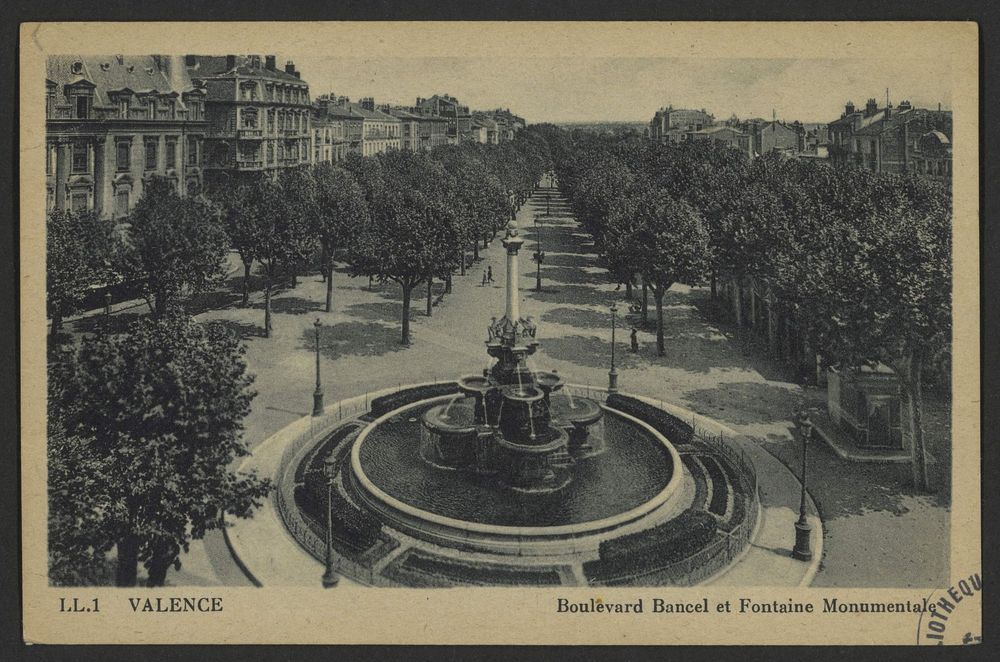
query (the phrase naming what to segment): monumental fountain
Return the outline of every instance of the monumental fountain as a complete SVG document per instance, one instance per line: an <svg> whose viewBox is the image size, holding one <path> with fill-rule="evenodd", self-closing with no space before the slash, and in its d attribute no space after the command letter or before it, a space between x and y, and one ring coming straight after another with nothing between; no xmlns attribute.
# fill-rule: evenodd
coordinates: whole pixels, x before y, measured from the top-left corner
<svg viewBox="0 0 1000 662"><path fill-rule="evenodd" d="M518 251L523 242L513 221L503 242L507 255L506 310L500 319L493 318L487 328L486 351L496 362L481 375L468 375L457 379L460 392L472 400L471 404L451 402L428 409L422 416L421 457L434 465L497 476L510 489L531 492L559 489L571 482L576 459L602 451L600 434L591 435L591 429L601 422L604 413L596 401L583 397L552 398L565 384L556 372L530 370L526 361L538 348L537 328L532 319L519 316Z"/></svg>
<svg viewBox="0 0 1000 662"><path fill-rule="evenodd" d="M686 425L647 399L567 384L556 370L536 369L533 357L540 346L538 326L531 316L521 317L518 254L524 242L513 220L502 242L506 250L506 304L502 316L488 321L485 336L486 369L451 381L410 386L374 399L368 415L343 422L284 465L282 485L294 485L294 510L287 495L278 498L288 529L316 556L319 543L314 533L323 512L343 553L356 559L366 582L427 585L458 583L558 583L579 581L580 572L566 574L565 564L581 564L588 581L661 566L675 553L724 544L725 555L711 557L712 565L724 564L739 548L731 531L753 529L746 516L757 513L740 493L749 483L733 466L716 471L714 458L699 464L689 448L683 461L668 434L690 446L690 434L674 434ZM636 550L644 556L636 564L602 548L607 542L635 540L618 549ZM714 517L731 532L718 541ZM379 556L395 560L377 563Z"/></svg>

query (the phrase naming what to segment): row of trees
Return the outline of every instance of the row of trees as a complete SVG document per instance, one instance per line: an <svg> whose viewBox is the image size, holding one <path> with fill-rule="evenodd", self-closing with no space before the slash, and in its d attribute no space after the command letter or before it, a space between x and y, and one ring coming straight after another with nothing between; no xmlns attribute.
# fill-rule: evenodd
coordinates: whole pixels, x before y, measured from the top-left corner
<svg viewBox="0 0 1000 662"><path fill-rule="evenodd" d="M252 270L264 276L265 330L271 332L270 298L273 286L318 262L327 284L325 309L332 310L334 259L346 260L352 275L399 283L404 293L402 341L409 342L409 299L414 287L465 269L466 256L502 228L548 166L548 154L536 136L525 136L512 144L494 147L468 145L443 147L432 154L395 152L372 158L352 158L341 167L325 164L237 182L205 198L180 198L166 180L152 179L125 226L118 228L90 213L52 212L47 223L47 304L54 334L49 356L48 457L50 580L57 584L113 583L134 586L142 563L150 586L161 586L191 541L224 524L223 516L248 517L272 488L268 480L230 468L249 452L242 439L242 424L254 396L241 342L221 325L197 323L176 305L189 295L217 287L226 273L226 252L233 247L244 264L243 305L248 305ZM127 283L147 301L150 312L121 333L99 325L98 332L69 345L59 333L63 318L80 308L89 293L112 283ZM115 551L114 569L107 559Z"/></svg>
<svg viewBox="0 0 1000 662"><path fill-rule="evenodd" d="M522 132L514 142L493 146L470 144L442 146L430 153L394 151L372 157L351 156L343 165L323 164L283 170L277 178L265 175L236 179L210 193L209 199L180 198L165 179L149 181L123 232L115 234L108 223L89 213L52 212L48 220L48 311L54 335L59 333L62 319L78 309L93 287L123 282L138 288L155 317L161 317L184 296L217 287L225 274L225 254L230 247L239 253L244 269L242 304L248 306L253 272L257 268L264 279L265 336L272 332L270 299L274 286L318 262L327 284L326 311L332 310L334 261L338 259L348 262L351 275L398 283L404 297L402 342L409 343L409 302L414 288L426 282L429 298L433 279L450 280L454 271L464 274L469 250L477 260L480 240L486 244L504 225L525 200L550 162L545 142L532 132Z"/></svg>
<svg viewBox="0 0 1000 662"><path fill-rule="evenodd" d="M751 279L769 293L770 307L792 321L803 343L828 364L851 368L880 362L891 366L900 377L912 443L914 483L927 490L927 475L921 421L923 371L951 351L951 194L949 185L914 177L880 174L856 168L834 169L826 164L768 156L749 161L728 147L709 141L662 145L645 141L570 134L548 126L542 129L552 152L560 182L580 220L592 234L612 279L652 289L657 306L657 347L664 354L662 297L673 282L697 285L708 281L714 298L720 280L730 283L739 324L744 284Z"/></svg>

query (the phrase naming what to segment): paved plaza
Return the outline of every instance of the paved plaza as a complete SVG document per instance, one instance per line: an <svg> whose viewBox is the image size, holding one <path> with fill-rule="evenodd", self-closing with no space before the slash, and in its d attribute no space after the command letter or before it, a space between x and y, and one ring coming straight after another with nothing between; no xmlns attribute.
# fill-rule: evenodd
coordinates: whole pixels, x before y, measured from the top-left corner
<svg viewBox="0 0 1000 662"><path fill-rule="evenodd" d="M823 394L787 381L782 371L748 346L727 327L710 322L704 313L707 290L675 285L665 303L666 356L656 357L654 326L639 329L639 353L628 352L628 333L635 316L629 317L624 289L616 290L598 264L591 239L576 223L565 201L553 192L550 217L545 217L547 189L542 189L521 210L517 218L525 243L520 262L521 314L538 322L541 347L528 363L534 368L557 369L567 382L605 387L611 352L611 303L619 303L616 356L621 390L664 400L716 420L739 434L741 444L751 444L759 472L784 473L779 462L798 472L800 447L792 438L794 412L804 401L818 406ZM246 440L252 449L310 412L314 385L313 322L320 319L323 386L327 403L402 384L454 378L486 368L486 322L504 312L504 250L498 240L480 252L481 261L469 267L465 276L454 276L453 292L443 295L444 283L434 283L432 317L425 316L425 288L415 290L411 313L412 346L400 345L401 294L397 286L349 278L342 267L335 274L334 312L323 313L325 285L317 273L301 276L297 287L283 289L273 298L274 332L271 338L262 338L264 313L259 292L251 309L238 308L238 295L223 291L203 300L199 321L220 320L245 337L249 367L258 394L246 422ZM838 586L931 586L947 580L948 504L944 495L915 495L907 485L908 465L857 464L841 459L820 441L810 447L810 489L824 521L823 557L812 584ZM168 578L168 584L249 585L220 532L214 532L183 556L183 568ZM783 480L780 494L763 495L774 502L785 501L789 514L786 547L790 549L799 482ZM546 258L542 268L542 292L535 292L535 263L531 260L539 235ZM496 282L482 287L482 273L491 267ZM944 458L936 458L938 475L947 474ZM229 286L238 293L239 281L234 278ZM725 583L745 583L733 575ZM777 558L783 550L768 551Z"/></svg>

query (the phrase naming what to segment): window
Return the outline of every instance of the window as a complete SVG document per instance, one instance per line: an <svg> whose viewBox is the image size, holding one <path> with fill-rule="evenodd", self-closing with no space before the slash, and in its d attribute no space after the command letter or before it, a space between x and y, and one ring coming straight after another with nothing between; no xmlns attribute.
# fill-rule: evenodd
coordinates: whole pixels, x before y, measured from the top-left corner
<svg viewBox="0 0 1000 662"><path fill-rule="evenodd" d="M130 101L127 97L123 97L119 99L119 114L120 118L125 119L129 119L130 107Z"/></svg>
<svg viewBox="0 0 1000 662"><path fill-rule="evenodd" d="M55 97L55 91L49 90L46 95L46 117L52 117L54 113Z"/></svg>
<svg viewBox="0 0 1000 662"><path fill-rule="evenodd" d="M129 207L129 192L127 189L123 189L116 192L115 203L115 214L117 218L125 217L128 213Z"/></svg>
<svg viewBox="0 0 1000 662"><path fill-rule="evenodd" d="M71 194L71 211L76 212L86 211L88 208L88 194L85 192L76 192Z"/></svg>
<svg viewBox="0 0 1000 662"><path fill-rule="evenodd" d="M194 137L187 137L187 166L197 166L199 162L198 153L198 140Z"/></svg>
<svg viewBox="0 0 1000 662"><path fill-rule="evenodd" d="M256 129L258 116L257 109L247 108L242 110L241 117L242 115L242 120L243 128L252 129Z"/></svg>
<svg viewBox="0 0 1000 662"><path fill-rule="evenodd" d="M74 143L72 147L72 172L77 174L89 172L89 161L88 146L84 143Z"/></svg>
<svg viewBox="0 0 1000 662"><path fill-rule="evenodd" d="M46 174L50 175L54 174L54 165L55 159L53 158L53 154L54 146L51 144L47 144L45 153L46 157Z"/></svg>
<svg viewBox="0 0 1000 662"><path fill-rule="evenodd" d="M155 170L157 167L157 152L158 140L147 140L145 143L145 170Z"/></svg>
<svg viewBox="0 0 1000 662"><path fill-rule="evenodd" d="M88 96L79 95L75 97L76 115L77 119L86 119L89 117L90 97Z"/></svg>
<svg viewBox="0 0 1000 662"><path fill-rule="evenodd" d="M274 143L268 140L267 147L267 162L270 166L274 164L274 155L275 157Z"/></svg>
<svg viewBox="0 0 1000 662"><path fill-rule="evenodd" d="M169 169L176 168L176 140L172 139L167 139L165 147L165 167Z"/></svg>
<svg viewBox="0 0 1000 662"><path fill-rule="evenodd" d="M128 171L130 168L130 161L131 143L127 140L120 140L116 142L116 155L117 171Z"/></svg>

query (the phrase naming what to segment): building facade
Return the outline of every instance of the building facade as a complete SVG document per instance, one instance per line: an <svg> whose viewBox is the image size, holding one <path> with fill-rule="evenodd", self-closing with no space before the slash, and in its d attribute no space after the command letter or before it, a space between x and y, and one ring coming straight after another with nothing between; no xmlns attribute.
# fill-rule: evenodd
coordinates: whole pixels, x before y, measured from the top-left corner
<svg viewBox="0 0 1000 662"><path fill-rule="evenodd" d="M76 56L49 56L46 77L46 167L47 209L93 211L108 220L125 220L142 194L144 186L152 176L164 176L181 195L198 195L203 185L202 156L207 127L205 119L205 91L193 84L185 69L182 56Z"/></svg>
<svg viewBox="0 0 1000 662"><path fill-rule="evenodd" d="M449 144L448 133L449 123L447 119L441 117L421 115L414 113L417 117L419 144L422 149L429 150L441 145Z"/></svg>
<svg viewBox="0 0 1000 662"><path fill-rule="evenodd" d="M841 117L828 125L829 139L828 151L831 163L841 167L852 165L866 168L874 172L916 175L941 180L950 180L952 152L952 117L950 111L915 108L906 100L894 108L890 105L880 109L874 99L869 99L864 109L858 109L848 101Z"/></svg>
<svg viewBox="0 0 1000 662"><path fill-rule="evenodd" d="M312 109L308 86L290 61L286 63L284 69L277 69L275 55L226 56L222 57L189 55L186 59L188 73L192 79L203 85L207 93L206 114L209 124L204 163L206 183L223 185L240 173L266 172L274 175L281 169L308 163L313 159Z"/></svg>
<svg viewBox="0 0 1000 662"><path fill-rule="evenodd" d="M750 134L728 126L714 126L690 132L686 136L687 140L710 140L728 145L734 148L747 158L752 158L754 153L753 148L753 138Z"/></svg>
<svg viewBox="0 0 1000 662"><path fill-rule="evenodd" d="M706 129L715 125L715 117L704 110L678 109L668 106L656 111L650 123L649 137L653 140L659 142L680 142L688 139L689 133Z"/></svg>
<svg viewBox="0 0 1000 662"><path fill-rule="evenodd" d="M455 143L472 139L472 116L468 106L461 105L457 99L447 94L443 95L435 95L426 99L417 97L414 112L422 116L432 116L445 118L448 122L447 131L448 143Z"/></svg>
<svg viewBox="0 0 1000 662"><path fill-rule="evenodd" d="M404 108L392 108L385 106L380 110L391 115L399 120L400 124L400 141L401 149L408 151L417 151L424 148L421 143L420 134L420 117Z"/></svg>

